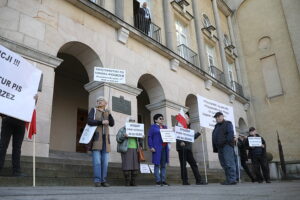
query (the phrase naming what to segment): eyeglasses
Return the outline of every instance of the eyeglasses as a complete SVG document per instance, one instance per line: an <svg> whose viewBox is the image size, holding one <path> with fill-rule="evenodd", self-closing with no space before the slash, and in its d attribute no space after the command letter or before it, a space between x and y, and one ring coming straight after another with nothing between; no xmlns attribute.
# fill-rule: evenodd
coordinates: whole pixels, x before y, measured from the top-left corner
<svg viewBox="0 0 300 200"><path fill-rule="evenodd" d="M164 119L163 117L161 117L157 119L161 120L165 120Z"/></svg>

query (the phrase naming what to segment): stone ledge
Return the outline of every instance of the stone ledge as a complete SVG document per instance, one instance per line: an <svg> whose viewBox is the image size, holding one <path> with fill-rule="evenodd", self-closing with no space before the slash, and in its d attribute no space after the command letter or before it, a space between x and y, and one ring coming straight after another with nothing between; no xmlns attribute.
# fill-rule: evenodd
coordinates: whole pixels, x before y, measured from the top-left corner
<svg viewBox="0 0 300 200"><path fill-rule="evenodd" d="M11 40L4 37L0 36L0 44L13 51L19 54L25 58L47 65L51 67L55 68L60 65L63 60L54 56L43 52L32 48L25 45Z"/></svg>

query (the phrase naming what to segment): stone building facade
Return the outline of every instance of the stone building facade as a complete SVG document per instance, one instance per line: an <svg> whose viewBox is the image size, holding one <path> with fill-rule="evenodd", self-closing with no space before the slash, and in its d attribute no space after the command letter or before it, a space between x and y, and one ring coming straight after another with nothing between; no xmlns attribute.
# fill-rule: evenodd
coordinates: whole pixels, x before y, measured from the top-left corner
<svg viewBox="0 0 300 200"><path fill-rule="evenodd" d="M110 158L110 162L120 162L120 157L116 150L115 134L124 124L127 116L131 115L148 128L152 122L152 116L157 113L163 114L169 127L174 126L174 117L181 108L191 111L192 129L200 131L200 125L197 102L197 94L233 107L236 126L236 132L245 132L249 126L256 126L269 145L268 150L273 153L274 159L278 160L276 129L280 134L287 160L292 161L300 160L299 147L300 138L299 134L300 126L296 119L300 109L300 70L299 25L298 15L299 1L265 0L148 0L29 0L25 2L20 0L0 0L0 44L20 54L43 72L43 83L37 107L37 156L48 157L50 151L83 152L85 148L77 143L84 127L88 110L95 106L96 98L101 95L109 99L109 107L117 124L111 129L112 152ZM203 129L203 136L195 142L193 149L196 159L200 164L203 160L203 148L210 168L219 167L216 155L212 153L210 129ZM126 84L107 84L93 81L93 70L95 66L126 70ZM146 1L151 14L151 23L147 32L140 26L138 8ZM24 155L32 155L32 142L25 139L22 149ZM178 156L172 144L171 165L178 165Z"/></svg>

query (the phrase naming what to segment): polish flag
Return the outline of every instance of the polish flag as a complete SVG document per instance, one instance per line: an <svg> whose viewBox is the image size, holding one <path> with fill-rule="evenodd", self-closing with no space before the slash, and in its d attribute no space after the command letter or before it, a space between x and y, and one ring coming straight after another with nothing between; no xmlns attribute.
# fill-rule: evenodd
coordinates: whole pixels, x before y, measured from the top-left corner
<svg viewBox="0 0 300 200"><path fill-rule="evenodd" d="M28 121L26 124L26 129L28 134L28 138L31 139L32 139L32 136L37 133L36 126L36 109L34 109L31 122L29 123Z"/></svg>
<svg viewBox="0 0 300 200"><path fill-rule="evenodd" d="M177 122L178 120L178 124L184 128L188 128L187 124L187 120L184 112L182 108L181 109L177 116L176 117Z"/></svg>

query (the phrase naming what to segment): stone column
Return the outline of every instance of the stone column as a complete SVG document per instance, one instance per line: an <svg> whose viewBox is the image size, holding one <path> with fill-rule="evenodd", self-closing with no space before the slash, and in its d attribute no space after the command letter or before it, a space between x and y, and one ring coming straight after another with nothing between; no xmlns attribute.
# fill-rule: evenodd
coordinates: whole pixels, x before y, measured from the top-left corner
<svg viewBox="0 0 300 200"><path fill-rule="evenodd" d="M170 50L175 51L174 34L174 16L171 10L172 9L171 7L170 0L163 0L163 5L164 23L165 33L166 45Z"/></svg>
<svg viewBox="0 0 300 200"><path fill-rule="evenodd" d="M201 29L203 28L203 27L200 16L198 0L192 0L192 4L194 16L195 29L196 33L196 37L197 43L198 53L200 64L200 68L206 71L208 66L207 60L205 54L204 40L203 37Z"/></svg>
<svg viewBox="0 0 300 200"><path fill-rule="evenodd" d="M232 45L236 47L236 40L233 29L231 16L230 14L227 18L229 28L230 36L232 44ZM238 60L238 58L235 59L235 64L237 75L238 83L242 85L243 87L243 82L241 74L240 67ZM237 52L235 48L234 52L237 54L236 52Z"/></svg>
<svg viewBox="0 0 300 200"><path fill-rule="evenodd" d="M121 19L124 20L124 0L115 0L115 15Z"/></svg>
<svg viewBox="0 0 300 200"><path fill-rule="evenodd" d="M221 60L223 68L224 75L225 77L225 81L227 86L230 87L229 73L226 58L224 42L224 36L221 29L221 26L219 12L217 2L217 0L212 0L213 9L216 26L217 34L219 41L219 45Z"/></svg>

